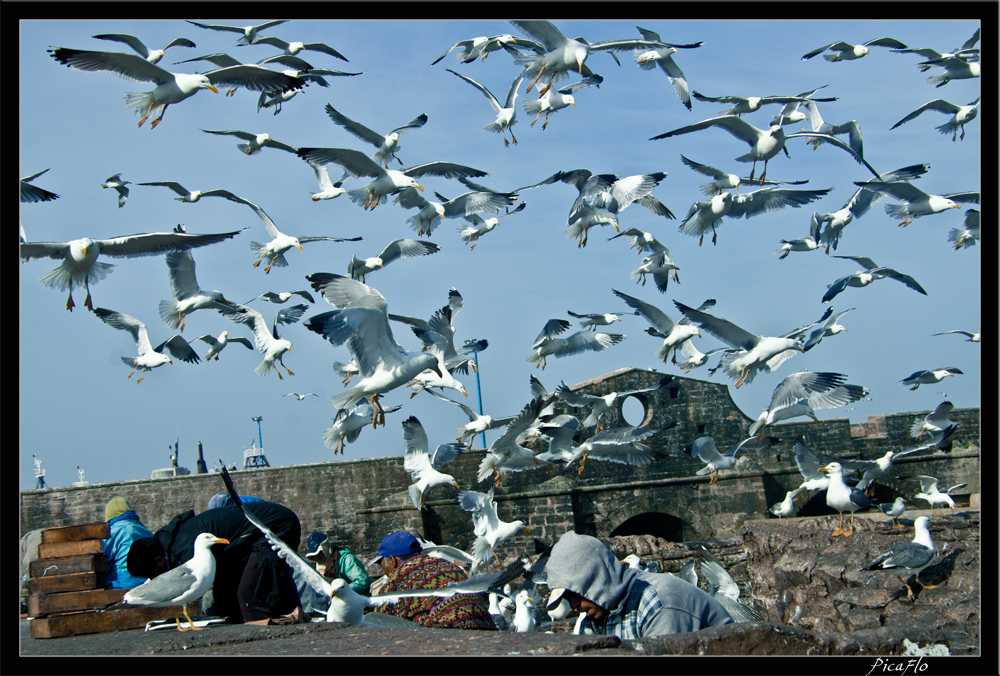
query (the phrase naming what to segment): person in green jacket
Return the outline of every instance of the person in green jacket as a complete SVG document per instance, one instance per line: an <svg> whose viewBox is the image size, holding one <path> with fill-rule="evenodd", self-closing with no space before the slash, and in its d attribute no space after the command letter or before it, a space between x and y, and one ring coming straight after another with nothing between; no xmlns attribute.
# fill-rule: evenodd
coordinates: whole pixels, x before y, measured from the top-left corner
<svg viewBox="0 0 1000 676"><path fill-rule="evenodd" d="M357 594L369 596L372 579L368 574L364 565L348 548L333 545L325 533L315 532L308 537L306 557L309 561L316 563L317 569L327 578L331 580L339 578L344 580Z"/></svg>

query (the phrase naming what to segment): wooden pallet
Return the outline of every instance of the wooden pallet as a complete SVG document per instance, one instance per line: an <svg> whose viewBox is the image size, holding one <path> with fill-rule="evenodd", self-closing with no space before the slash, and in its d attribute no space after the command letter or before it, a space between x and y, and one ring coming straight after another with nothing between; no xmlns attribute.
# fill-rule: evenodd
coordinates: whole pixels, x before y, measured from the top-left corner
<svg viewBox="0 0 1000 676"><path fill-rule="evenodd" d="M108 560L103 554L103 539L110 537L110 526L105 522L45 529L39 548L39 559L30 564L27 603L32 638L41 639L144 627L148 621L173 619L175 608L128 607L108 609L109 605L119 602L128 590L105 588ZM188 612L193 616L200 614L200 603L188 604Z"/></svg>

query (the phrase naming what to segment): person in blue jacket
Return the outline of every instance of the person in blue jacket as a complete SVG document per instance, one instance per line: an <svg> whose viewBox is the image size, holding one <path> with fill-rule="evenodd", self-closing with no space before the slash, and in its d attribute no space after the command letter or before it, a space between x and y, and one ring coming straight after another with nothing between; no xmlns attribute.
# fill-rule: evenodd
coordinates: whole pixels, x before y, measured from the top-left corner
<svg viewBox="0 0 1000 676"><path fill-rule="evenodd" d="M103 540L103 552L108 560L108 568L105 581L113 588L134 588L145 582L147 578L135 576L129 573L127 566L127 556L133 541L152 536L151 532L143 525L138 516L124 497L116 496L107 503L105 510L105 520L110 524L110 538Z"/></svg>

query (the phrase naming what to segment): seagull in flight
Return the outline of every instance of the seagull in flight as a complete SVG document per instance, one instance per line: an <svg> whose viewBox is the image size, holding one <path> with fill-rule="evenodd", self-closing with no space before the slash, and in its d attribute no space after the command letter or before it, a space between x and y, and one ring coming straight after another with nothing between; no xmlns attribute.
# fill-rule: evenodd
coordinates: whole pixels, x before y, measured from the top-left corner
<svg viewBox="0 0 1000 676"><path fill-rule="evenodd" d="M241 36L236 44L239 45L246 45L255 44L258 34L267 29L287 22L287 20L276 20L270 21L254 26L250 26L240 27L199 23L188 19L187 22L200 27L217 31L231 32L241 34Z"/></svg>
<svg viewBox="0 0 1000 676"><path fill-rule="evenodd" d="M142 370L136 384L142 382L146 372L167 363L172 364L172 360L163 352L164 348L174 357L188 363L197 364L201 360L184 338L179 335L174 335L154 348L149 341L146 325L132 316L99 307L93 310L96 316L113 328L128 331L132 336L138 351L138 357L121 357L122 361L131 368L128 378L137 370Z"/></svg>
<svg viewBox="0 0 1000 676"><path fill-rule="evenodd" d="M803 55L801 59L806 60L829 50L831 54L824 54L824 58L830 62L834 62L859 59L869 54L869 46L889 47L895 50L906 49L907 45L891 37L881 37L856 45L842 41L838 41L813 50Z"/></svg>
<svg viewBox="0 0 1000 676"><path fill-rule="evenodd" d="M91 36L98 39L118 42L126 44L130 47L138 54L151 63L156 64L163 58L166 50L172 47L179 46L187 47L191 48L196 47L195 43L188 39L184 38L176 38L161 49L155 50L148 47L135 36L124 34L103 34Z"/></svg>
<svg viewBox="0 0 1000 676"><path fill-rule="evenodd" d="M886 205L885 210L891 217L904 219L897 225L904 227L910 224L915 218L940 213L950 208L962 209L956 202L980 204L980 193L976 191L971 191L941 195L934 195L926 193L905 181L886 182L882 181L869 181L865 183L855 182L855 185L861 186L873 191L890 195L907 203L902 205Z"/></svg>
<svg viewBox="0 0 1000 676"><path fill-rule="evenodd" d="M516 108L515 104L519 87L523 78L523 73L513 81L503 104L484 86L474 80L449 69L446 69L450 72L479 90L486 98L496 114L495 121L484 126L485 130L502 134L506 148L510 145L505 136L505 130L510 132L512 141L515 145L518 143L512 132L512 127L516 121Z"/></svg>
<svg viewBox="0 0 1000 676"><path fill-rule="evenodd" d="M423 114L383 135L345 116L327 103L325 110L333 122L341 126L350 134L376 147L378 151L370 157L375 162L383 164L385 169L388 169L388 159L393 158L402 166L402 162L396 155L399 145L399 136L407 131L422 127L427 121L427 115Z"/></svg>
<svg viewBox="0 0 1000 676"><path fill-rule="evenodd" d="M837 258L854 260L865 269L839 279L828 286L828 290L822 298L822 302L828 302L849 286L856 287L864 287L879 279L891 278L903 283L910 288L924 295L928 294L913 277L902 273L890 268L878 266L872 259L866 257L844 256L833 256Z"/></svg>
<svg viewBox="0 0 1000 676"><path fill-rule="evenodd" d="M118 194L118 204L119 208L123 207L127 200L129 193L129 189L125 186L132 183L129 181L121 179L121 173L117 173L107 178L105 183L101 184L101 188L113 188Z"/></svg>
<svg viewBox="0 0 1000 676"><path fill-rule="evenodd" d="M847 144L833 136L814 132L801 132L786 134L781 125L772 125L766 130L760 129L731 114L705 120L652 137L651 141L690 133L714 127L720 128L750 145L751 151L735 160L743 162L754 162L749 181L753 179L757 161L764 161L764 169L759 180L763 183L766 173L768 161L782 151L786 153L785 144L787 139L796 137L819 139L846 151L859 163L865 166L877 178L879 173Z"/></svg>
<svg viewBox="0 0 1000 676"><path fill-rule="evenodd" d="M195 262L190 251L172 251L166 253L165 258L168 270L172 293L175 300L164 300L159 302L159 313L165 324L183 332L187 315L199 309L222 309L232 305L218 290L201 290L195 275Z"/></svg>

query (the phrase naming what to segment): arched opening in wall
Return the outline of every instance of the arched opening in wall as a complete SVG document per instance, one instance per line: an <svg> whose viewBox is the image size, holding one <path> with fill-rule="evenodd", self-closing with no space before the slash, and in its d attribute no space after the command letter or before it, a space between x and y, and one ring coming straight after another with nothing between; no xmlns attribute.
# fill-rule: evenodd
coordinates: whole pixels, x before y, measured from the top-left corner
<svg viewBox="0 0 1000 676"><path fill-rule="evenodd" d="M684 542L683 523L679 518L664 513L654 512L646 512L631 517L618 526L610 533L610 537L634 535L652 535L673 542Z"/></svg>
<svg viewBox="0 0 1000 676"><path fill-rule="evenodd" d="M638 397L634 396L627 396L622 404L621 413L622 417L627 424L632 426L639 427L646 421L647 415L647 408L643 401L640 401Z"/></svg>

